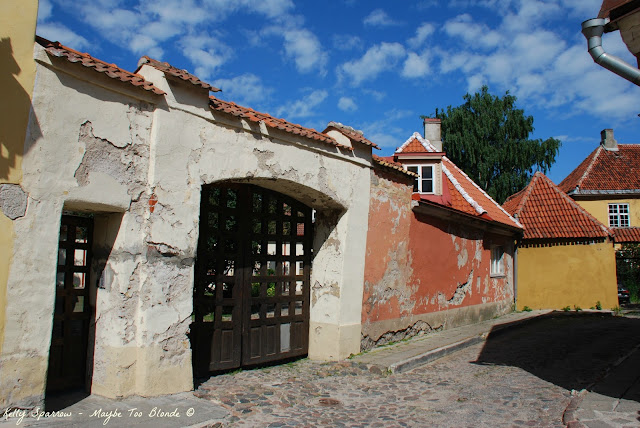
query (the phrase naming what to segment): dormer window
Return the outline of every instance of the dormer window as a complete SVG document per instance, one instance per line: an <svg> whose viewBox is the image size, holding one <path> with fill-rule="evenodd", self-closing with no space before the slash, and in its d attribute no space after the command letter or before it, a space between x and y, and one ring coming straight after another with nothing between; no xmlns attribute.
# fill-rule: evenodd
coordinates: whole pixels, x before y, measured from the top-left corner
<svg viewBox="0 0 640 428"><path fill-rule="evenodd" d="M434 182L434 165L407 165L406 168L407 170L418 174L418 176L415 180L413 190L415 192L429 194L433 194L435 189Z"/></svg>

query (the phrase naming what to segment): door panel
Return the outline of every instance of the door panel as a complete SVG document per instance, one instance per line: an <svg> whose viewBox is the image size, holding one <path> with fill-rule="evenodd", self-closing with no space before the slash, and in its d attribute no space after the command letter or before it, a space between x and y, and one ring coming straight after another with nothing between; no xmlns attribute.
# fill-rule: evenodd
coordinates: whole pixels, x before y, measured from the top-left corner
<svg viewBox="0 0 640 428"><path fill-rule="evenodd" d="M270 362L306 354L308 347L309 293L312 227L311 209L289 197L256 186L231 184L226 186L212 185L203 188L194 298L194 322L192 326L192 339L196 372L223 370L243 366Z"/></svg>

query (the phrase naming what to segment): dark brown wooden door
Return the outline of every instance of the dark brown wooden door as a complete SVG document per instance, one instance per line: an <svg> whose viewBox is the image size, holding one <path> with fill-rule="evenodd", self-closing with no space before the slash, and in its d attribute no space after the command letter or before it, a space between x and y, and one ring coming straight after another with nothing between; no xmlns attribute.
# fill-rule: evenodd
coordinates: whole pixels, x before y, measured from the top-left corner
<svg viewBox="0 0 640 428"><path fill-rule="evenodd" d="M196 374L272 362L306 354L308 350L308 338L312 221L310 208L287 196L255 186L231 184L204 186L202 195L200 226L194 293L194 320L191 334Z"/></svg>
<svg viewBox="0 0 640 428"><path fill-rule="evenodd" d="M59 237L58 262L56 280L56 292L51 345L50 350L47 383L47 391L56 391L84 386L87 368L87 351L90 319L92 315L89 299L89 284L93 222L91 218L87 218L63 215Z"/></svg>

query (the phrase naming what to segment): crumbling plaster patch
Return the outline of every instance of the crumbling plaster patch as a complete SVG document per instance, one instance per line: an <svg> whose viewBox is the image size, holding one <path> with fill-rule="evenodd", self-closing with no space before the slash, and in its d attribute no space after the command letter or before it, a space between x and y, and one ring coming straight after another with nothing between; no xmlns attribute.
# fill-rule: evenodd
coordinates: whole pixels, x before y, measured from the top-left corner
<svg viewBox="0 0 640 428"><path fill-rule="evenodd" d="M0 209L9 219L14 220L24 216L26 213L28 200L28 196L21 186L16 184L0 184Z"/></svg>
<svg viewBox="0 0 640 428"><path fill-rule="evenodd" d="M390 331L377 338L371 337L365 334L362 335L361 342L361 350L366 351L376 347L399 341L417 336L420 336L433 331L439 331L442 329L442 325L435 327L433 327L425 321L420 320L403 329L395 331Z"/></svg>

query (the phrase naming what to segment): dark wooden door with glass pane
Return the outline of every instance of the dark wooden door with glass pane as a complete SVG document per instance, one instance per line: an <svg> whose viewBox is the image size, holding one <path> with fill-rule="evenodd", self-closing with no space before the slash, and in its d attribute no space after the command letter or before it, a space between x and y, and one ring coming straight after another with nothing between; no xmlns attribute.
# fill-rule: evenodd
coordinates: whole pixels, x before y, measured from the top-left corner
<svg viewBox="0 0 640 428"><path fill-rule="evenodd" d="M194 368L196 374L273 362L307 354L308 348L309 304L312 226L310 208L287 196L252 185L227 184L203 186L194 294L194 318L191 330Z"/></svg>
<svg viewBox="0 0 640 428"><path fill-rule="evenodd" d="M89 283L93 222L91 218L63 215L59 237L58 260L56 280L56 292L51 345L50 350L47 383L47 391L57 391L85 386L87 367L87 351L90 319L93 315L89 302Z"/></svg>

